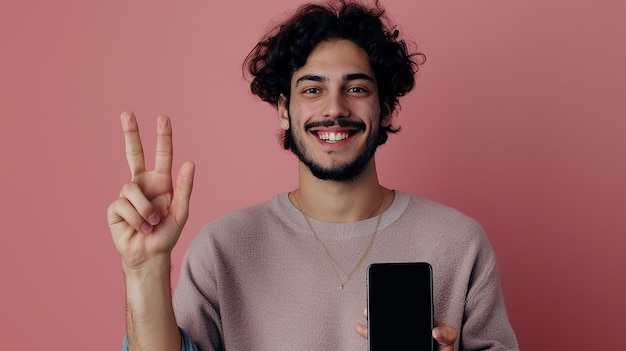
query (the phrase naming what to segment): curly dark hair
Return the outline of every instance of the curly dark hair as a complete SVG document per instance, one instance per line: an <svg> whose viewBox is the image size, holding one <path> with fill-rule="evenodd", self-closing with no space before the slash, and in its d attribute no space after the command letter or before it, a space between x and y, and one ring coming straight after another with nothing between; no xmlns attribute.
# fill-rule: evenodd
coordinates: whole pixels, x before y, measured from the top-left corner
<svg viewBox="0 0 626 351"><path fill-rule="evenodd" d="M288 105L292 74L306 63L308 56L320 43L341 39L349 40L367 52L378 86L381 112L380 121L394 113L399 104L399 97L406 95L414 86L414 75L425 60L425 54L417 52L410 53L404 40L399 39L399 31L387 19L385 11L378 1L370 8L354 0L331 0L325 4L305 4L298 8L292 16L267 33L250 52L244 61L243 68L249 72L253 78L250 85L251 92L277 108L280 95L285 95ZM396 133L401 129L390 126L381 128L379 146L387 141L388 133ZM283 148L289 149L290 139L283 138Z"/></svg>

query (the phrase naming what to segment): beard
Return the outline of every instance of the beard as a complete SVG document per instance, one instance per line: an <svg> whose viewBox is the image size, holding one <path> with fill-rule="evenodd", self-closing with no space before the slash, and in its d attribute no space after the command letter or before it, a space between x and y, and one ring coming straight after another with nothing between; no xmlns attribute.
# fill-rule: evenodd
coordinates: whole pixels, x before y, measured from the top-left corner
<svg viewBox="0 0 626 351"><path fill-rule="evenodd" d="M368 166L376 151L379 144L379 139L380 129L376 129L367 137L364 149L361 153L352 160L343 164L333 165L329 167L324 167L317 162L307 153L302 139L295 139L291 128L285 131L284 137L285 145L289 145L289 149L297 156L302 163L306 165L314 176L321 180L328 180L340 182L350 182L358 178ZM331 121L324 121L324 126L330 126L336 123L343 126L351 122L338 119L337 122ZM364 124L361 130L365 130ZM308 130L311 126L304 128Z"/></svg>

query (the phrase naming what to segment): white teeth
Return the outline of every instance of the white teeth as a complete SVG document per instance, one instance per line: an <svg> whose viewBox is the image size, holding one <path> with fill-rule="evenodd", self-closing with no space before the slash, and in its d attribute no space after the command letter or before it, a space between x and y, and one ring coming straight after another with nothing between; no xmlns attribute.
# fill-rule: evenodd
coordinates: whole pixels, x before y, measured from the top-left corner
<svg viewBox="0 0 626 351"><path fill-rule="evenodd" d="M345 139L348 138L349 134L345 132L336 133L332 132L321 132L323 133L318 133L318 137L323 140L331 143L340 141Z"/></svg>

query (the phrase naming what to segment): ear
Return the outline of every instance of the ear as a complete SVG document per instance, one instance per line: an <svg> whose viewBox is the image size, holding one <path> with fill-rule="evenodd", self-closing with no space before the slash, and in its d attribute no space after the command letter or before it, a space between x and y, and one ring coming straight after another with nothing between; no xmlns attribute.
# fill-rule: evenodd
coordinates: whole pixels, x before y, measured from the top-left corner
<svg viewBox="0 0 626 351"><path fill-rule="evenodd" d="M278 99L277 107L279 127L284 130L290 129L289 128L289 122L290 124L288 109L286 105L287 98L282 94L281 94Z"/></svg>
<svg viewBox="0 0 626 351"><path fill-rule="evenodd" d="M392 112L381 118L380 126L384 128L390 126L393 120L393 116Z"/></svg>

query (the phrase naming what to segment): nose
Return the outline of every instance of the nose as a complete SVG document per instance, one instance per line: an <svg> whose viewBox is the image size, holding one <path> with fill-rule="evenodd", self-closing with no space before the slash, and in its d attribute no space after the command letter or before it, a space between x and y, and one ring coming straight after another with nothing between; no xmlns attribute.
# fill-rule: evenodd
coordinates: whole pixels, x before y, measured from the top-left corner
<svg viewBox="0 0 626 351"><path fill-rule="evenodd" d="M341 91L333 91L335 92L328 91L326 100L324 108L322 112L324 118L332 118L349 117L350 112L346 98Z"/></svg>

